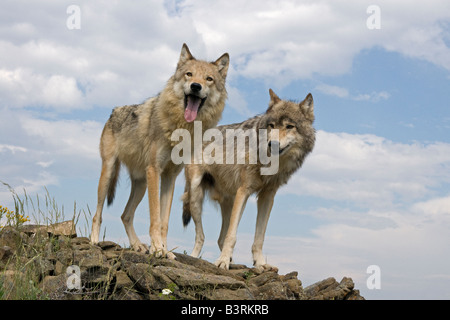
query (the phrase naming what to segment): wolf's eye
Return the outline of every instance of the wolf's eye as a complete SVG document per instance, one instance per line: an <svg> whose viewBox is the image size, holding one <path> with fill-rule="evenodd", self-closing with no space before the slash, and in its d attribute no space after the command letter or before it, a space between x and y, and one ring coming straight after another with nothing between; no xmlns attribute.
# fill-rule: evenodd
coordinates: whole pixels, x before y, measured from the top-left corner
<svg viewBox="0 0 450 320"><path fill-rule="evenodd" d="M186 76L191 77L192 77L193 74L191 72L187 72L186 75Z"/></svg>
<svg viewBox="0 0 450 320"><path fill-rule="evenodd" d="M292 125L286 125L286 129L292 129L295 127Z"/></svg>
<svg viewBox="0 0 450 320"><path fill-rule="evenodd" d="M208 76L206 79L207 81L212 82L214 79L212 77Z"/></svg>
<svg viewBox="0 0 450 320"><path fill-rule="evenodd" d="M268 126L269 128L273 129L274 128L274 124L273 123L269 123Z"/></svg>

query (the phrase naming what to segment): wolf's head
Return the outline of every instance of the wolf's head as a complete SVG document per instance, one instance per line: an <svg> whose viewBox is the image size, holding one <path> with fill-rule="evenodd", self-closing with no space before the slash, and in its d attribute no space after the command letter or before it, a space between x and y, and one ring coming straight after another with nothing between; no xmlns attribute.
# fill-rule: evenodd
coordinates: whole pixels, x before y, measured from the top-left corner
<svg viewBox="0 0 450 320"><path fill-rule="evenodd" d="M270 89L269 91L271 99L263 121L260 125L268 130L268 143L270 148L278 151L280 156L280 160L286 155L304 155L310 152L314 146L315 136L315 131L313 127L314 118L314 104L312 95L309 93L303 101L299 103L291 101L282 100Z"/></svg>
<svg viewBox="0 0 450 320"><path fill-rule="evenodd" d="M174 89L179 97L184 100L184 117L187 122L191 122L195 120L201 120L208 112L201 111L202 108L222 108L221 110L213 111L221 114L226 97L225 82L229 64L229 57L228 52L224 54L214 62L208 62L195 59L191 53L187 45L183 44L175 76Z"/></svg>

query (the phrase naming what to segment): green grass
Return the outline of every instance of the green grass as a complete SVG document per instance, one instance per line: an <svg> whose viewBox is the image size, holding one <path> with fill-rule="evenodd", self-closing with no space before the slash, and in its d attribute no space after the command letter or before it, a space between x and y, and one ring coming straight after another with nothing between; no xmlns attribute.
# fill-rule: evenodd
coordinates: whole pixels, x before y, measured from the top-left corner
<svg viewBox="0 0 450 320"><path fill-rule="evenodd" d="M15 253L6 261L0 262L0 300L32 300L49 299L39 287L40 278L39 268L41 268L39 263L40 259L53 252L56 252L61 244L57 238L52 236L42 236L37 233L33 239L32 243L24 241L20 236L20 231L23 225L28 222L39 225L46 226L65 221L72 220L76 226L77 236L89 236L89 225L91 214L90 210L78 209L76 203L69 217L66 213L63 206L59 206L46 188L44 196L37 195L32 198L24 189L22 197L11 187L6 183L0 181L5 186L10 190L13 200L14 208L8 208L0 203L0 238L7 233L16 235L16 240L14 244ZM84 221L81 227L78 227L80 220Z"/></svg>

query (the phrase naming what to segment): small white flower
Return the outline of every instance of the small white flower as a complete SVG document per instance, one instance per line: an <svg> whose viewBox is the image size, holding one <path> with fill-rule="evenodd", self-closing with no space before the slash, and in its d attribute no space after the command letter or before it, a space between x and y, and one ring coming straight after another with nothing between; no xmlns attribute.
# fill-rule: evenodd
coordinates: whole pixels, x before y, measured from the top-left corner
<svg viewBox="0 0 450 320"><path fill-rule="evenodd" d="M173 292L169 289L163 289L162 292L163 295L168 295L172 293Z"/></svg>

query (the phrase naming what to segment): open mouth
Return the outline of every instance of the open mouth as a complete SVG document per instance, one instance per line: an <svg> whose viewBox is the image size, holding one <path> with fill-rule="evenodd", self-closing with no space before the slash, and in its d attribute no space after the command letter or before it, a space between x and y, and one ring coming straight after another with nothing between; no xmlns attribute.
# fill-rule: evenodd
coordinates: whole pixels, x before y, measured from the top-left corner
<svg viewBox="0 0 450 320"><path fill-rule="evenodd" d="M287 150L291 147L291 144L287 144L284 148L279 148L280 146L279 142L275 141L270 141L269 143L270 153L273 154L274 154L274 152L278 151L278 155L282 155Z"/></svg>
<svg viewBox="0 0 450 320"><path fill-rule="evenodd" d="M191 122L195 120L197 116L198 112L204 104L206 100L206 96L205 98L201 98L195 95L191 94L187 95L185 95L185 112L184 117L187 122Z"/></svg>
<svg viewBox="0 0 450 320"><path fill-rule="evenodd" d="M279 150L279 155L282 155L285 151L289 149L291 145L289 144L287 145L283 148Z"/></svg>

